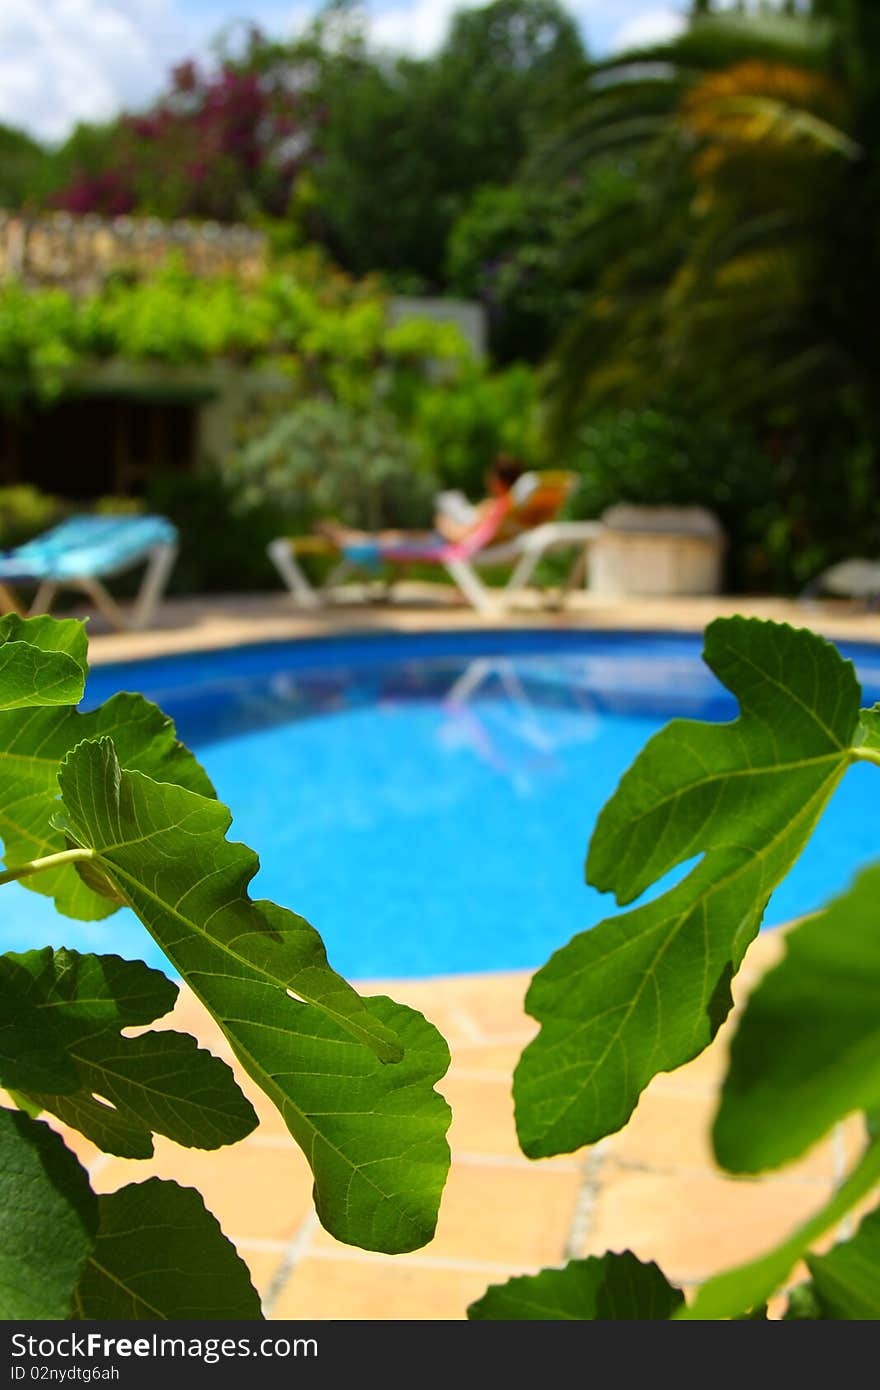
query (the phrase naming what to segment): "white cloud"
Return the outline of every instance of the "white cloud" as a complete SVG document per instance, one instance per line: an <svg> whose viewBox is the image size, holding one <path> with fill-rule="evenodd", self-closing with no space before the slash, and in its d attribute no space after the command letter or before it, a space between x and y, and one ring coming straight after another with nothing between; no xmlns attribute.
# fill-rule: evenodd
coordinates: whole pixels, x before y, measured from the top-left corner
<svg viewBox="0 0 880 1390"><path fill-rule="evenodd" d="M319 0L0 0L0 120L26 129L44 140L61 140L78 120L102 120L149 103L163 87L170 67L184 58L208 54L208 40L224 26L245 15L268 33L286 35L302 29L318 8ZM669 36L681 27L682 0L568 0L566 5L583 26L591 52L600 53ZM374 43L420 56L430 52L444 40L454 11L464 5L478 5L486 0L368 0L369 31Z"/></svg>
<svg viewBox="0 0 880 1390"><path fill-rule="evenodd" d="M680 11L667 7L647 10L643 13L634 15L620 26L612 35L611 46L613 51L650 45L673 38L683 31L686 22Z"/></svg>
<svg viewBox="0 0 880 1390"><path fill-rule="evenodd" d="M479 5L482 0L411 0L409 3L386 9L378 8L371 11L369 33L374 42L384 47L422 56L438 48L445 38L448 31L451 17L457 9Z"/></svg>
<svg viewBox="0 0 880 1390"><path fill-rule="evenodd" d="M661 4L647 0L563 0L567 8L584 28L589 45L594 52L603 52L663 40L680 32L684 24L682 13L685 2ZM389 48L422 55L436 49L446 36L452 16L457 9L484 4L488 0L374 0L370 7L369 33L375 41Z"/></svg>
<svg viewBox="0 0 880 1390"><path fill-rule="evenodd" d="M0 120L25 128L45 140L61 139L77 120L100 120L113 116L123 105L136 106L154 95L170 65L184 53L191 38L185 24L176 17L169 0L27 0L2 0L0 7Z"/></svg>

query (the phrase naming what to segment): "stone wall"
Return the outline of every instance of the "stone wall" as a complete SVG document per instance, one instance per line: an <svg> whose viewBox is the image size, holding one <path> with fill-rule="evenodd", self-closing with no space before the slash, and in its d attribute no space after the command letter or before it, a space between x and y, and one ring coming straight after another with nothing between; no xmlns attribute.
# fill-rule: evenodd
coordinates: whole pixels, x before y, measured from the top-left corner
<svg viewBox="0 0 880 1390"><path fill-rule="evenodd" d="M106 219L93 215L76 216L62 212L28 217L0 210L0 281L14 277L31 286L62 286L80 294L95 289L113 271L145 273L158 268L171 254L177 254L192 272L199 275L231 274L247 282L256 279L265 268L267 249L264 234L242 226L224 226L214 223L163 222L157 219L122 217Z"/></svg>

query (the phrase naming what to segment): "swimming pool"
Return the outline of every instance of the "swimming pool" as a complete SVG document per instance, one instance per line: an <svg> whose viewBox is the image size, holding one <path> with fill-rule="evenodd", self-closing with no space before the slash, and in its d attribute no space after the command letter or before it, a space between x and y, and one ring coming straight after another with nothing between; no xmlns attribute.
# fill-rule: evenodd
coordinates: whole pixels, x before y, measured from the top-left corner
<svg viewBox="0 0 880 1390"><path fill-rule="evenodd" d="M353 979L537 967L573 934L615 911L613 900L583 885L585 849L598 812L647 738L675 715L714 720L734 718L737 705L700 660L700 636L538 630L326 638L98 667L89 676L85 706L96 705L119 689L141 690L175 719L181 738L197 752L234 817L231 835L258 850L262 864L251 893L272 898L309 918L322 932L332 964ZM809 854L776 891L766 918L772 925L810 910L846 884L856 866L876 854L877 770L862 764L849 771L817 831ZM0 949L23 949L48 943L138 957L167 970L167 961L128 911L94 925L59 919L49 901L13 883L3 888ZM859 670L867 704L880 699L880 648L842 645Z"/></svg>

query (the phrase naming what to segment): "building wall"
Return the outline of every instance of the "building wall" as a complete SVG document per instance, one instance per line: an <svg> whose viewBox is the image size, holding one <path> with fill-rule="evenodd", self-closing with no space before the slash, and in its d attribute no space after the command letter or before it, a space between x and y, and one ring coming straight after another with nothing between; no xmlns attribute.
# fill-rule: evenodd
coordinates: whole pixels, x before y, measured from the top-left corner
<svg viewBox="0 0 880 1390"><path fill-rule="evenodd" d="M389 302L389 321L393 324L413 318L427 319L442 323L450 322L456 325L475 354L484 358L487 352L488 329L484 305L474 301L450 298L403 296L393 296Z"/></svg>

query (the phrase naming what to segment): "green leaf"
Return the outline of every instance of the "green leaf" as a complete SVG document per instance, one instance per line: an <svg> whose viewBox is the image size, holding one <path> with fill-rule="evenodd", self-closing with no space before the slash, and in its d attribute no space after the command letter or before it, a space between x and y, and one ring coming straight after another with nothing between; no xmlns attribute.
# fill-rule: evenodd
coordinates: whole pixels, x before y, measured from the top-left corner
<svg viewBox="0 0 880 1390"><path fill-rule="evenodd" d="M99 1226L95 1247L82 1274L74 1302L75 1316L81 1319L124 1320L135 1319L261 1319L260 1300L251 1282L249 1271L196 1190L153 1178L98 1198Z"/></svg>
<svg viewBox="0 0 880 1390"><path fill-rule="evenodd" d="M716 1156L722 1165L735 1172L753 1172L790 1161L819 1139L839 1120L852 1112L880 1107L880 937L877 932L880 897L880 864L861 873L850 890L821 913L785 933L786 955L751 994L732 1045L730 1064L713 1133Z"/></svg>
<svg viewBox="0 0 880 1390"><path fill-rule="evenodd" d="M41 1112L40 1107L31 1101L22 1093L8 1087L7 1092L8 1098L13 1102L15 1106L33 1118L37 1118Z"/></svg>
<svg viewBox="0 0 880 1390"><path fill-rule="evenodd" d="M42 1090L66 1092L75 1090L79 1084L76 1068L59 1034L37 1001L31 999L28 980L23 979L12 955L0 956L0 1084L8 1090Z"/></svg>
<svg viewBox="0 0 880 1390"><path fill-rule="evenodd" d="M682 1292L669 1284L656 1264L640 1262L631 1251L571 1261L562 1269L545 1269L535 1275L515 1277L503 1285L490 1287L486 1294L467 1308L468 1319L475 1320L667 1320L684 1300Z"/></svg>
<svg viewBox="0 0 880 1390"><path fill-rule="evenodd" d="M0 643L24 642L45 653L59 652L67 655L79 667L84 680L88 669L88 641L85 623L74 619L59 619L43 615L25 618L11 613L0 618Z"/></svg>
<svg viewBox="0 0 880 1390"><path fill-rule="evenodd" d="M165 976L140 962L47 948L39 951L0 957L0 1018L10 1019L13 1027L0 1030L0 1082L83 1133L104 1151L135 1159L151 1156L153 1131L184 1145L209 1149L241 1139L255 1127L258 1119L224 1062L200 1048L192 1037L168 1030L123 1037L122 1029L147 1023L170 1011L178 990Z"/></svg>
<svg viewBox="0 0 880 1390"><path fill-rule="evenodd" d="M860 712L860 722L859 735L857 741L862 748L870 752L880 752L880 703Z"/></svg>
<svg viewBox="0 0 880 1390"><path fill-rule="evenodd" d="M871 1144L858 1165L825 1206L778 1246L763 1256L712 1278L700 1288L694 1302L674 1316L687 1320L711 1320L736 1318L763 1303L785 1282L796 1262L806 1255L813 1243L826 1231L834 1227L852 1207L872 1190L880 1178L880 1144Z"/></svg>
<svg viewBox="0 0 880 1390"><path fill-rule="evenodd" d="M852 666L816 634L756 620L737 618L714 621L707 629L704 656L708 665L740 700L741 716L722 726L677 719L649 741L602 812L591 843L587 867L589 882L628 903L667 872L702 852L702 858L683 881L651 902L575 937L534 977L525 1004L542 1029L524 1052L515 1076L517 1126L522 1149L533 1158L573 1150L623 1126L651 1076L689 1061L709 1043L731 1007L730 984L760 923L769 895L795 861L848 765L861 753L854 745L859 726L859 689Z"/></svg>
<svg viewBox="0 0 880 1390"><path fill-rule="evenodd" d="M822 1318L822 1313L816 1293L812 1284L808 1283L803 1283L790 1290L787 1304L782 1320L816 1320Z"/></svg>
<svg viewBox="0 0 880 1390"><path fill-rule="evenodd" d="M813 1280L813 1287L822 1318L840 1320L880 1320L880 1209L875 1209L864 1218L853 1239L836 1244L827 1254L809 1256L806 1261Z"/></svg>
<svg viewBox="0 0 880 1390"><path fill-rule="evenodd" d="M0 710L39 706L76 705L82 698L87 667L86 660L87 641L84 626L73 620L57 621L47 617L24 619L10 613L0 620Z"/></svg>
<svg viewBox="0 0 880 1390"><path fill-rule="evenodd" d="M166 976L138 961L126 961L117 956L83 955L73 950L46 948L23 953L9 952L0 957L0 1007L14 1025L19 1016L29 1024L34 1018L45 1037L47 1049L62 1056L69 1081L65 1084L26 1048L4 1044L0 1033L0 1084L26 1090L47 1080L60 1092L78 1088L78 1071L69 1065L68 1046L80 1039L105 1032L118 1034L122 1028L148 1024L172 1010L179 990Z"/></svg>
<svg viewBox="0 0 880 1390"><path fill-rule="evenodd" d="M66 1319L84 1262L92 1250L98 1222L97 1204L84 1169L52 1129L22 1113L0 1108L0 1319Z"/></svg>
<svg viewBox="0 0 880 1390"><path fill-rule="evenodd" d="M588 880L600 889L614 892L620 903L630 902L666 872L700 851L734 844L744 832L751 847L760 848L759 834L777 834L782 819L837 779L851 758L851 745L858 726L860 691L852 664L844 660L832 645L814 633L754 619L734 618L714 621L705 632L704 661L740 701L741 715L734 723L719 725L676 719L649 741L602 812L589 850Z"/></svg>
<svg viewBox="0 0 880 1390"><path fill-rule="evenodd" d="M122 766L144 772L158 781L178 784L212 797L212 784L194 756L176 738L173 723L154 705L139 695L122 693L110 699L97 710L83 715L71 708L41 708L0 713L0 828L6 862L12 866L64 850L68 842L63 827L58 825L58 771L63 757L82 740L112 735ZM21 880L25 887L55 898L58 910L73 918L96 921L117 911L119 903L93 873L80 874L69 864Z"/></svg>
<svg viewBox="0 0 880 1390"><path fill-rule="evenodd" d="M89 850L188 983L219 1022L244 1067L277 1106L309 1160L315 1177L317 1212L328 1229L342 1241L393 1252L415 1248L430 1239L450 1157L444 1135L450 1118L447 1104L432 1088L449 1064L445 1041L421 1016L384 998L363 1000L328 967L318 935L303 920L271 904L253 902L246 893L259 861L248 847L225 840L230 814L219 802L120 768L111 740L80 744L66 760L59 781L72 835ZM376 1058L402 1056L391 1065Z"/></svg>
<svg viewBox="0 0 880 1390"><path fill-rule="evenodd" d="M255 1128L258 1120L252 1106L240 1091L227 1064L199 1046L193 1037L164 1029L145 1033L133 1038L101 1036L85 1039L72 1048L86 1089L111 1103L117 1120L124 1119L144 1135L147 1154L152 1153L151 1130L185 1146L209 1150L239 1141ZM113 1147L99 1127L91 1130L77 1126L106 1152L123 1152ZM31 1098L64 1119L63 1106L68 1097L61 1097L56 1107L52 1098L40 1092Z"/></svg>
<svg viewBox="0 0 880 1390"><path fill-rule="evenodd" d="M35 1092L26 1093L33 1105L50 1111L68 1127L79 1131L102 1151L131 1159L147 1159L153 1155L153 1144L150 1129L140 1121L136 1114L119 1112L102 1098L88 1093L85 1089L71 1095L58 1095Z"/></svg>

